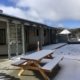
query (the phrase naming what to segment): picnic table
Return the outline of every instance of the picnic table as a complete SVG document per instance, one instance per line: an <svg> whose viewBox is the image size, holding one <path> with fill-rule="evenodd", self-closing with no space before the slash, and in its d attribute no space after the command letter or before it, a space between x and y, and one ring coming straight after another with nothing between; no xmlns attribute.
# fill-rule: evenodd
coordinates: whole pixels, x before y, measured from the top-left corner
<svg viewBox="0 0 80 80"><path fill-rule="evenodd" d="M52 70L59 62L63 57L59 57L59 56L55 58L52 56L52 55L54 51L55 50L40 50L40 51L32 53L33 54L26 55L22 57L21 56L21 61L19 62L17 62L11 65L22 67L21 68L21 69L19 73L18 74L20 77L21 75L25 70L25 69L38 70L42 75L45 79L45 80L49 80L49 78L45 72L46 71L51 72ZM45 62L47 63L43 66L41 66L41 63L43 59L52 59L48 62ZM18 63L19 63L19 64L18 65Z"/></svg>

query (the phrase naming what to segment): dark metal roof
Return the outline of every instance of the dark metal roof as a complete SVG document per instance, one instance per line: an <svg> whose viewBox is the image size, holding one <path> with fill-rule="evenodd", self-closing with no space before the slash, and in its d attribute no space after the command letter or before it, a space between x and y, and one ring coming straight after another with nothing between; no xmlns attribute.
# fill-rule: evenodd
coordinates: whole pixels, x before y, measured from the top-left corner
<svg viewBox="0 0 80 80"><path fill-rule="evenodd" d="M24 23L27 22L31 23L29 24L34 24L43 26L47 26L47 25L40 23L32 21L31 21L17 17L11 15L5 14L1 13L3 14L0 14L1 17L3 17L13 20L13 19L18 20Z"/></svg>
<svg viewBox="0 0 80 80"><path fill-rule="evenodd" d="M29 25L34 25L41 26L45 28L57 29L54 27L48 26L44 24L32 21L31 21L17 17L10 15L2 13L0 15L2 17L4 17L10 20L18 20L22 22L22 23L26 23L27 22L31 24Z"/></svg>
<svg viewBox="0 0 80 80"><path fill-rule="evenodd" d="M50 29L58 29L56 27L48 26L46 26Z"/></svg>

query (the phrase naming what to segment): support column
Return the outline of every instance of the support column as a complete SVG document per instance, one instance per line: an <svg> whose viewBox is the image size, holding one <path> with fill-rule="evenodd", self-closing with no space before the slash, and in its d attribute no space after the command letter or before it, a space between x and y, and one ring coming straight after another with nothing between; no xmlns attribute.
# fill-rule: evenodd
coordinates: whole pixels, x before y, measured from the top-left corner
<svg viewBox="0 0 80 80"><path fill-rule="evenodd" d="M43 28L41 26L40 29L39 33L40 41L40 48L42 49L43 42L44 38Z"/></svg>
<svg viewBox="0 0 80 80"><path fill-rule="evenodd" d="M18 39L17 28L17 24L15 22L16 32L16 56L18 56Z"/></svg>
<svg viewBox="0 0 80 80"><path fill-rule="evenodd" d="M23 54L25 54L25 40L24 29L24 25L22 25L22 44L23 48L22 46L23 50Z"/></svg>
<svg viewBox="0 0 80 80"><path fill-rule="evenodd" d="M52 30L52 34L51 32L52 36L52 45L54 43L54 39L53 28Z"/></svg>
<svg viewBox="0 0 80 80"><path fill-rule="evenodd" d="M9 31L10 33L9 28L9 22L7 20L7 39L8 51L8 58L11 59L11 56L10 53L11 55L10 50L10 35Z"/></svg>
<svg viewBox="0 0 80 80"><path fill-rule="evenodd" d="M51 38L52 36L50 34L50 27L49 30L49 44L51 44Z"/></svg>

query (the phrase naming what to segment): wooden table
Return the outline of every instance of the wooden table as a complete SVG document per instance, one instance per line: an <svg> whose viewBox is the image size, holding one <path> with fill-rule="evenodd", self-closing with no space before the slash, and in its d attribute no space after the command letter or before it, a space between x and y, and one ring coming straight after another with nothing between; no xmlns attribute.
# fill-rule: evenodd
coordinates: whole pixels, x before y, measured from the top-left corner
<svg viewBox="0 0 80 80"><path fill-rule="evenodd" d="M25 56L20 59L29 60L34 60L38 61L44 58L45 57L51 56L49 57L51 57L54 51L55 50L40 50L40 51L32 53L33 54L27 55Z"/></svg>
<svg viewBox="0 0 80 80"><path fill-rule="evenodd" d="M40 51L32 53L33 54L27 55L22 57L21 59L26 60L27 64L26 64L23 66L21 66L21 69L18 75L20 76L25 70L25 69L38 70L46 80L50 80L49 79L45 73L44 70L42 70L40 63L41 60L45 58L52 59L53 58L52 55L54 51L55 50L40 50Z"/></svg>

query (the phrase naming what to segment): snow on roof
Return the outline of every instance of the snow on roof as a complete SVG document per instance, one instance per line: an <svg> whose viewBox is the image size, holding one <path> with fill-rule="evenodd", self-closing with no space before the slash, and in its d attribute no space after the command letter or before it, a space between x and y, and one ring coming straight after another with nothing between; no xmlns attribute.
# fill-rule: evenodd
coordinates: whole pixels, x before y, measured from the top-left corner
<svg viewBox="0 0 80 80"><path fill-rule="evenodd" d="M72 33L68 30L66 29L62 31L58 34L68 34Z"/></svg>

